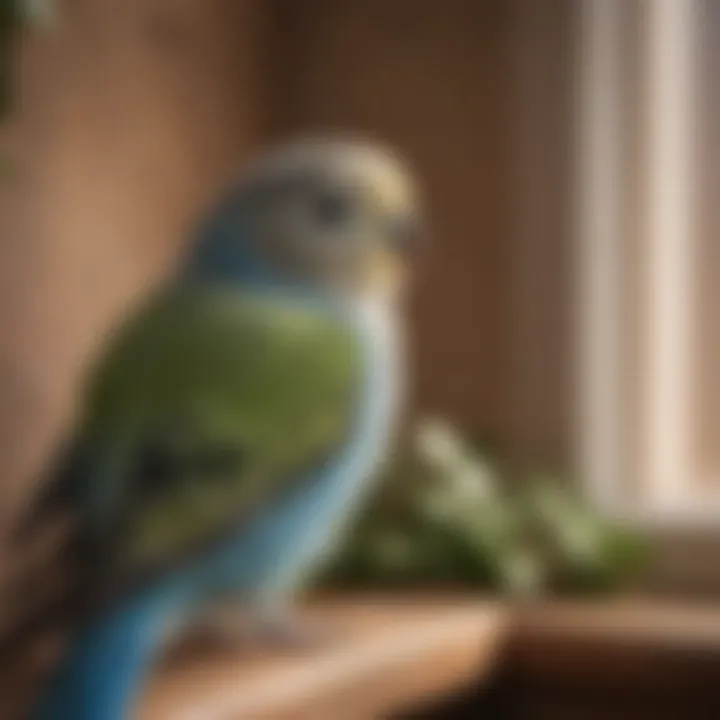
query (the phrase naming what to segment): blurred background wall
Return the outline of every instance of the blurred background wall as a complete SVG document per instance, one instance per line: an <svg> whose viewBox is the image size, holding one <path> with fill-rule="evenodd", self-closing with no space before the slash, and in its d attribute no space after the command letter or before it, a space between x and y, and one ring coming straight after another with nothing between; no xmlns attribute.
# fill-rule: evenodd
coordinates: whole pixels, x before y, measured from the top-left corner
<svg viewBox="0 0 720 720"><path fill-rule="evenodd" d="M514 450L515 457L545 462L563 461L567 451L567 342L570 313L567 276L568 136L571 125L571 0L344 0L242 0L65 0L58 3L58 26L20 44L18 104L1 137L13 160L15 172L1 187L3 227L0 248L0 471L5 511L12 512L70 414L78 380L104 330L153 280L167 271L205 202L254 149L266 142L307 130L342 129L365 131L383 138L407 154L424 182L435 238L412 308L415 410L446 414L480 436Z"/></svg>
<svg viewBox="0 0 720 720"><path fill-rule="evenodd" d="M424 182L436 241L420 279L413 316L416 409L448 415L468 430L503 446L512 445L515 459L532 454L536 460L557 460L564 446L562 342L554 342L564 296L562 274L557 272L567 205L565 158L561 151L570 125L569 88L564 81L570 48L570 4L563 2L404 0L336 3L329 0L312 0L306 3L278 4L280 27L273 108L274 130L283 133L323 127L345 127L365 129L396 144L414 162ZM519 253L520 245L527 245L527 228L532 228L532 242ZM536 88L527 96L527 84ZM533 196L532 206L523 199Z"/></svg>
<svg viewBox="0 0 720 720"><path fill-rule="evenodd" d="M3 293L0 344L0 468L6 497L15 482L28 479L71 411L78 377L88 361L103 329L155 278L165 271L202 205L258 139L262 118L261 3L217 1L149 2L145 0L82 0L58 4L58 24L52 30L36 32L20 46L17 109L5 131L16 172L2 184L5 206L0 254L0 284Z"/></svg>

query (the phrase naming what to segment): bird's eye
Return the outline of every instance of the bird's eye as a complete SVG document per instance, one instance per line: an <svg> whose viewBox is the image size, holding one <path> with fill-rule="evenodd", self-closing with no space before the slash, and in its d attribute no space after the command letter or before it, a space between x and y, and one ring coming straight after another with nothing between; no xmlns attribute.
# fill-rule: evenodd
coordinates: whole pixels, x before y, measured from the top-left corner
<svg viewBox="0 0 720 720"><path fill-rule="evenodd" d="M326 193L321 195L316 199L314 211L318 223L324 227L336 227L341 225L348 221L353 211L351 199L347 196L337 193Z"/></svg>

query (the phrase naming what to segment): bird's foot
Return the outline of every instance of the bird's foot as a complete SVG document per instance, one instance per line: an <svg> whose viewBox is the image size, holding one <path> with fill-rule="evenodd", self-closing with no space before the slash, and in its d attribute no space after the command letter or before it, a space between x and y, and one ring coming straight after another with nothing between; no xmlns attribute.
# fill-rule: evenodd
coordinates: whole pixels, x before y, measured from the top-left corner
<svg viewBox="0 0 720 720"><path fill-rule="evenodd" d="M338 634L329 624L310 620L290 613L284 613L279 615L274 615L261 617L258 631L260 643L275 649L296 652L312 651L332 645Z"/></svg>
<svg viewBox="0 0 720 720"><path fill-rule="evenodd" d="M236 607L216 609L198 619L193 628L195 639L215 650L230 652L272 649L279 651L304 652L322 648L332 644L334 639L338 636L331 624L302 617L289 610L246 610Z"/></svg>
<svg viewBox="0 0 720 720"><path fill-rule="evenodd" d="M224 607L218 609L213 607L211 611L206 611L194 618L183 638L193 647L202 647L213 652L234 653L247 650L255 645L256 625L246 612L233 608L232 613L229 608Z"/></svg>

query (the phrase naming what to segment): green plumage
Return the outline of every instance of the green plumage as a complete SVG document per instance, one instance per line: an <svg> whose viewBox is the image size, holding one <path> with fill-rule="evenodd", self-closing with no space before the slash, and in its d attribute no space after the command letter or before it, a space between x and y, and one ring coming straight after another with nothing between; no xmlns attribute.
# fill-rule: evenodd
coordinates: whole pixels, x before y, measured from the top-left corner
<svg viewBox="0 0 720 720"><path fill-rule="evenodd" d="M97 533L103 541L103 562L125 571L135 571L176 557L291 488L304 472L330 457L346 440L355 397L359 389L359 348L348 324L324 309L262 292L197 290L179 290L151 302L146 310L120 330L117 339L90 379L77 454L91 464L94 490L89 496Z"/></svg>

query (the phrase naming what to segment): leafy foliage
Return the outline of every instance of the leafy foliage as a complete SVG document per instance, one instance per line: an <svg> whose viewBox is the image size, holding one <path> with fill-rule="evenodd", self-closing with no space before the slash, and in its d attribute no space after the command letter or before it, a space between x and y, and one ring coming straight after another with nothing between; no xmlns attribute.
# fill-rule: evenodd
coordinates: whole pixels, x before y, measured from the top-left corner
<svg viewBox="0 0 720 720"><path fill-rule="evenodd" d="M500 463L466 443L451 427L435 422L422 424L411 447L389 468L383 487L331 568L326 583L333 585L376 586L465 586L491 589L512 595L529 595L551 590L571 592L599 592L619 589L637 577L648 559L646 543L638 533L598 514L558 479L544 476L531 477L518 486L503 482Z"/></svg>

